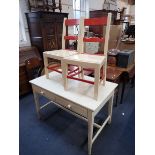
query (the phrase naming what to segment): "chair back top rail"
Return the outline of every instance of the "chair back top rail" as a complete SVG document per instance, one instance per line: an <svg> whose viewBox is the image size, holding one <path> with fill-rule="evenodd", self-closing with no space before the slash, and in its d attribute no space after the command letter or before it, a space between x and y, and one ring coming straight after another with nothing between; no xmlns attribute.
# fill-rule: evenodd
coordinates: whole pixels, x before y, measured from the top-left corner
<svg viewBox="0 0 155 155"><path fill-rule="evenodd" d="M107 17L102 17L98 18L94 18L84 19L84 26L92 26L103 25L107 25Z"/></svg>
<svg viewBox="0 0 155 155"><path fill-rule="evenodd" d="M65 25L68 26L72 26L79 25L80 21L79 19L66 19L65 21Z"/></svg>

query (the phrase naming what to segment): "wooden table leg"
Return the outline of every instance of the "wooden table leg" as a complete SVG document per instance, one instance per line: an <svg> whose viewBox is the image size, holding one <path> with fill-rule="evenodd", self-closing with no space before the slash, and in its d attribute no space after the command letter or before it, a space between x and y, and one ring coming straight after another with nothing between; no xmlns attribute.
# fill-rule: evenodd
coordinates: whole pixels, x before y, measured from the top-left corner
<svg viewBox="0 0 155 155"><path fill-rule="evenodd" d="M40 109L39 98L39 94L37 93L33 90L34 99L35 101L35 105L37 113L39 119L41 119Z"/></svg>
<svg viewBox="0 0 155 155"><path fill-rule="evenodd" d="M88 155L91 155L92 145L93 131L94 117L92 113L92 111L88 111Z"/></svg>
<svg viewBox="0 0 155 155"><path fill-rule="evenodd" d="M125 89L126 82L124 80L122 84L121 99L120 104L122 104L123 100L124 93Z"/></svg>
<svg viewBox="0 0 155 155"><path fill-rule="evenodd" d="M121 98L120 104L124 103L123 102L124 93L126 84L129 80L129 73L128 72L124 72L122 75L122 85Z"/></svg>
<svg viewBox="0 0 155 155"><path fill-rule="evenodd" d="M118 85L115 91L118 91L115 93L116 97L116 102L115 106L119 105L118 104L118 99L120 87L120 83L118 81Z"/></svg>
<svg viewBox="0 0 155 155"><path fill-rule="evenodd" d="M108 120L108 124L110 124L112 119L112 115L113 103L114 95L114 91L113 94L109 101L108 106L108 114L110 117L109 122Z"/></svg>

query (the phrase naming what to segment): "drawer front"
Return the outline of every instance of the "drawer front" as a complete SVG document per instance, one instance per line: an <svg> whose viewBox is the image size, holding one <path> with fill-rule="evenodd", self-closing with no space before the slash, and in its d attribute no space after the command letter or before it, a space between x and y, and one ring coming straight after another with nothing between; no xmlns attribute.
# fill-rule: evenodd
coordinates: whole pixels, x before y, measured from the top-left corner
<svg viewBox="0 0 155 155"><path fill-rule="evenodd" d="M57 101L55 102L61 105L67 109L81 115L85 117L87 117L87 109L84 108L71 102L68 100L64 99L61 97L59 97L57 96L55 101Z"/></svg>
<svg viewBox="0 0 155 155"><path fill-rule="evenodd" d="M74 112L85 117L87 117L87 109L84 108L80 106L75 104L70 101L63 98L55 95L48 91L44 89L34 85L32 85L33 89L36 92L41 95L46 97L51 100L64 107L69 110Z"/></svg>
<svg viewBox="0 0 155 155"><path fill-rule="evenodd" d="M33 90L34 90L39 94L46 97L51 100L54 101L55 101L55 95L48 91L44 89L37 86L34 86L33 84Z"/></svg>

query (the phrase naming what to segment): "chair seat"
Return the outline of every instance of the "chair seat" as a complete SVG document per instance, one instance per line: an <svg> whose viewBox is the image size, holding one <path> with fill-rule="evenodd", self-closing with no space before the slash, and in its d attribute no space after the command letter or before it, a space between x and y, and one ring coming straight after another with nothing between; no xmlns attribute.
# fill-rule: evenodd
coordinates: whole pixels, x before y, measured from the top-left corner
<svg viewBox="0 0 155 155"><path fill-rule="evenodd" d="M76 55L72 55L68 57L64 58L64 60L69 62L69 63L73 64L77 63L78 64L82 63L91 64L101 65L104 64L105 60L105 56L94 55L86 54L80 54ZM86 66L89 67L89 66L90 65Z"/></svg>
<svg viewBox="0 0 155 155"><path fill-rule="evenodd" d="M46 51L45 50L44 54L46 57L55 59L60 60L66 57L77 54L78 53L74 50L61 50L63 49L60 50Z"/></svg>

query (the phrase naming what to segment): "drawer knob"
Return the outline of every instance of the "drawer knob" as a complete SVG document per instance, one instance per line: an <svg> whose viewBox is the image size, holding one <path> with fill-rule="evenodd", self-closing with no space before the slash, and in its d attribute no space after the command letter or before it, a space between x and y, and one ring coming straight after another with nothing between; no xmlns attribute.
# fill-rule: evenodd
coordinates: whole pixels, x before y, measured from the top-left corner
<svg viewBox="0 0 155 155"><path fill-rule="evenodd" d="M68 106L67 104L67 108L70 109L71 107L70 103Z"/></svg>
<svg viewBox="0 0 155 155"><path fill-rule="evenodd" d="M42 91L39 92L42 94L44 94L44 92Z"/></svg>

